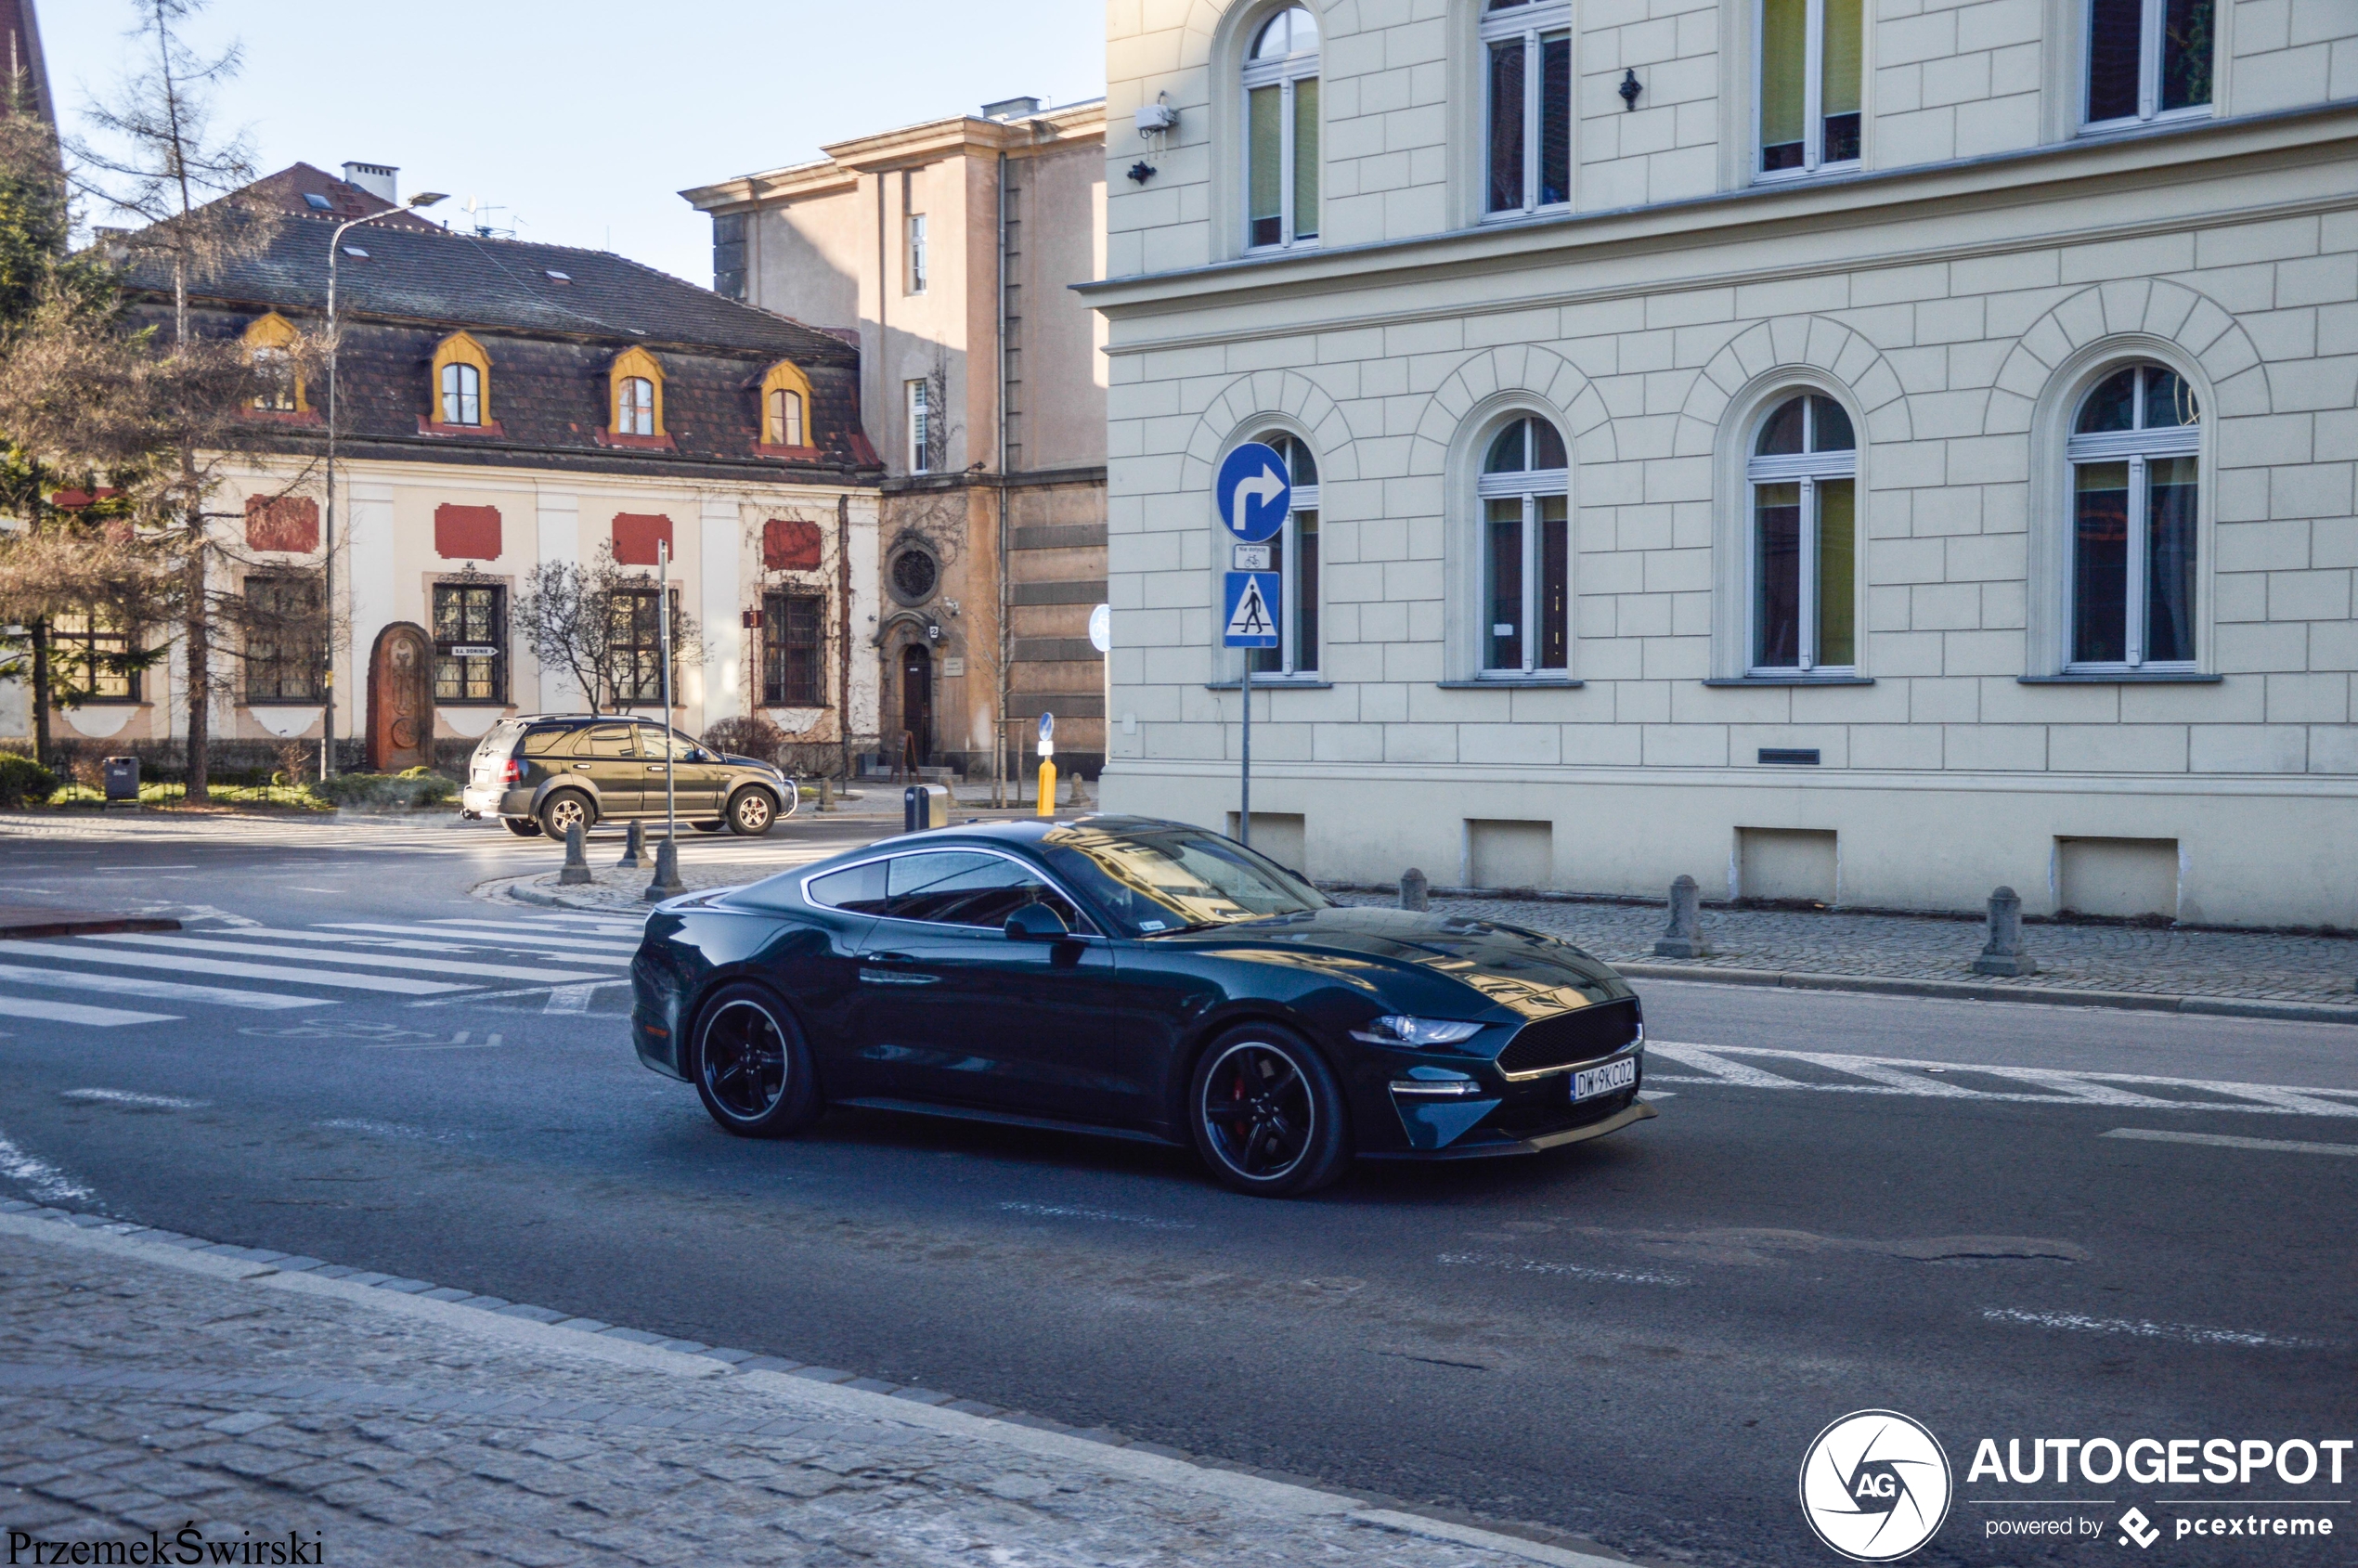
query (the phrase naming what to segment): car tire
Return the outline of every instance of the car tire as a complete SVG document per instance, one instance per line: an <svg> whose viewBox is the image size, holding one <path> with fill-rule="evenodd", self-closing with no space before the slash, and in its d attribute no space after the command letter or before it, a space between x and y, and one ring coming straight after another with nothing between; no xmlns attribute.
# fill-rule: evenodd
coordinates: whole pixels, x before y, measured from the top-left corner
<svg viewBox="0 0 2358 1568"><path fill-rule="evenodd" d="M728 825L725 822L717 819L694 822L690 824L697 833L715 834L721 832Z"/></svg>
<svg viewBox="0 0 2358 1568"><path fill-rule="evenodd" d="M741 789L729 799L725 815L728 825L732 832L740 836L758 836L767 833L777 819L777 803L768 791L757 785Z"/></svg>
<svg viewBox="0 0 2358 1568"><path fill-rule="evenodd" d="M815 1120L823 1107L811 1053L796 1018L776 995L761 986L743 982L728 985L713 995L699 1013L689 1071L707 1112L727 1133L745 1137L779 1137L797 1131Z"/></svg>
<svg viewBox="0 0 2358 1568"><path fill-rule="evenodd" d="M585 795L576 790L561 790L551 794L543 802L537 816L539 828L549 837L563 840L571 826L578 824L586 835L599 819L595 804Z"/></svg>
<svg viewBox="0 0 2358 1568"><path fill-rule="evenodd" d="M1291 1030L1257 1023L1229 1030L1213 1041L1198 1060L1189 1089L1188 1121L1198 1151L1215 1178L1233 1190L1261 1197L1286 1198L1303 1196L1333 1182L1349 1167L1352 1143L1342 1086L1319 1053Z"/></svg>
<svg viewBox="0 0 2358 1568"><path fill-rule="evenodd" d="M512 834L520 837L542 836L545 831L538 822L529 818L501 817L499 822Z"/></svg>

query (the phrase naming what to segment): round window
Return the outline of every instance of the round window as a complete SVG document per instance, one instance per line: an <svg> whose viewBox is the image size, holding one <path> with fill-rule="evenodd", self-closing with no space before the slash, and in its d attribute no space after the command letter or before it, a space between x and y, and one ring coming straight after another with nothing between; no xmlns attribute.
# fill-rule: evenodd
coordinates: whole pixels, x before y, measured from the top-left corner
<svg viewBox="0 0 2358 1568"><path fill-rule="evenodd" d="M906 603L915 604L929 599L938 586L939 567L933 557L922 549L911 548L900 552L891 561L888 576L894 596Z"/></svg>

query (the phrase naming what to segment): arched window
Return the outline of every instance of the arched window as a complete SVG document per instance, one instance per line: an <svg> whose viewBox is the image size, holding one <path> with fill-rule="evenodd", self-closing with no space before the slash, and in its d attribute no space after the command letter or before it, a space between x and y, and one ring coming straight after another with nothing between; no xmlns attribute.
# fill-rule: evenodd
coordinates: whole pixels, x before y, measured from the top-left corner
<svg viewBox="0 0 2358 1568"><path fill-rule="evenodd" d="M2177 373L2157 364L2126 366L2101 380L2080 404L2066 450L2071 474L2070 665L2072 668L2193 667L2197 660L2196 640L2199 409L2194 392Z"/></svg>
<svg viewBox="0 0 2358 1568"><path fill-rule="evenodd" d="M612 434L626 438L661 438L667 435L662 407L663 376L660 365L651 352L634 345L616 356L610 371Z"/></svg>
<svg viewBox="0 0 2358 1568"><path fill-rule="evenodd" d="M441 374L441 422L455 425L477 425L481 423L481 378L479 369L472 364L454 362L444 366Z"/></svg>
<svg viewBox="0 0 2358 1568"><path fill-rule="evenodd" d="M1836 672L1854 668L1857 661L1857 606L1856 442L1849 416L1837 400L1819 393L1789 396L1773 408L1760 425L1746 472L1751 487L1754 590L1751 667L1756 673Z"/></svg>
<svg viewBox="0 0 2358 1568"><path fill-rule="evenodd" d="M810 404L809 382L797 367L787 361L779 361L767 371L761 385L762 446L777 448L805 448L810 445L806 421Z"/></svg>
<svg viewBox="0 0 2358 1568"><path fill-rule="evenodd" d="M1572 6L1569 0L1491 0L1480 29L1484 50L1487 125L1485 212L1492 214L1527 214L1568 206L1571 197Z"/></svg>
<svg viewBox="0 0 2358 1568"><path fill-rule="evenodd" d="M1562 434L1545 417L1515 417L1490 439L1477 486L1482 512L1481 560L1482 671L1492 676L1568 670L1570 543L1568 530L1568 460Z"/></svg>
<svg viewBox="0 0 2358 1568"><path fill-rule="evenodd" d="M293 352L301 340L294 327L276 312L266 313L250 324L242 336L255 364L267 380L267 386L252 401L252 408L265 413L294 413L307 411L304 384L293 367Z"/></svg>
<svg viewBox="0 0 2358 1568"><path fill-rule="evenodd" d="M1760 0L1757 90L1761 175L1792 176L1830 169L1856 169L1861 153L1862 0Z"/></svg>
<svg viewBox="0 0 2358 1568"><path fill-rule="evenodd" d="M1294 6L1276 14L1256 32L1243 73L1246 117L1248 246L1254 250L1286 247L1315 240L1319 230L1319 42L1315 19L1306 8Z"/></svg>
<svg viewBox="0 0 2358 1568"><path fill-rule="evenodd" d="M1319 605L1320 600L1319 476L1315 460L1308 445L1288 432L1266 432L1254 439L1276 449L1287 463L1292 507L1280 532L1269 542L1268 569L1279 573L1281 580L1279 616L1280 647L1246 652L1255 674L1312 675L1319 669Z"/></svg>
<svg viewBox="0 0 2358 1568"><path fill-rule="evenodd" d="M483 346L467 332L453 333L437 345L434 361L435 422L447 427L482 428L491 424L488 395L490 361Z"/></svg>

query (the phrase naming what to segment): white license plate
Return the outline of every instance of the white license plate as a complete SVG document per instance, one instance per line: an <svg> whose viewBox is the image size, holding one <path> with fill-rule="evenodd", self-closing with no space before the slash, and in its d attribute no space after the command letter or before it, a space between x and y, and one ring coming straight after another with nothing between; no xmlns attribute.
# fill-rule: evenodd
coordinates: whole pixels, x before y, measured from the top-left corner
<svg viewBox="0 0 2358 1568"><path fill-rule="evenodd" d="M1638 1059L1633 1056L1595 1069L1574 1072L1572 1076L1571 1098L1574 1103L1632 1086L1638 1080Z"/></svg>

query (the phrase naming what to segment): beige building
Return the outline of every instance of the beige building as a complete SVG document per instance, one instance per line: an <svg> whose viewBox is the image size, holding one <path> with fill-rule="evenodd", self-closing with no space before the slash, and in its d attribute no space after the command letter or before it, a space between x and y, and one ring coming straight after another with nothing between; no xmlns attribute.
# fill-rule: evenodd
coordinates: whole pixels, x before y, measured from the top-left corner
<svg viewBox="0 0 2358 1568"><path fill-rule="evenodd" d="M714 218L716 290L842 335L862 350L862 416L886 464L878 577L887 604L871 641L883 697L883 757L991 777L994 731L1004 758L1028 771L1038 715L1055 712L1059 762L1095 775L1103 755L1103 660L1088 638L1091 612L1105 600L1105 364L1102 324L1070 287L1103 276L1106 134L1101 101L1046 110L1030 97L987 106L982 111L831 145L821 161L683 192Z"/></svg>
<svg viewBox="0 0 2358 1568"><path fill-rule="evenodd" d="M2358 7L2315 0L1691 0L1317 5L1172 0L1111 10L1109 118L1157 125L1149 180L1126 179L1127 136L1109 146L1108 281L1084 292L1110 322L1111 805L1218 823L1237 810L1237 655L1221 651L1212 473L1238 441L1279 439L1296 465L1287 637L1253 700L1255 838L1319 876L1386 880L1414 863L1438 882L1655 894L1683 872L1715 894L1966 910L2008 883L2029 908L2218 922L2358 924L2358 626L2352 610L2358 546Z"/></svg>

